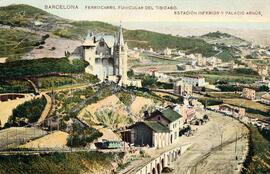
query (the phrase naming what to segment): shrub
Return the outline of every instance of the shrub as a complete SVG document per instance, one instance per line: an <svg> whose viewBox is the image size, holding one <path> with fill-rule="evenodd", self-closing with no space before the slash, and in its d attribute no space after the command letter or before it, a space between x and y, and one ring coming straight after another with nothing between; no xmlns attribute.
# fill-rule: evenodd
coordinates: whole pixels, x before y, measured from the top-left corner
<svg viewBox="0 0 270 174"><path fill-rule="evenodd" d="M132 98L131 94L124 92L119 92L121 93L117 93L117 96L121 102L127 106L130 106L132 103Z"/></svg>
<svg viewBox="0 0 270 174"><path fill-rule="evenodd" d="M40 97L42 98L33 99L30 101L28 101L16 107L12 112L12 114L9 119L7 123L7 126L23 126L29 123L33 123L37 121L40 117L44 109L47 102L46 101L45 97Z"/></svg>
<svg viewBox="0 0 270 174"><path fill-rule="evenodd" d="M71 65L69 60L66 58L55 59L53 58L42 58L44 59L32 60L22 60L18 61L8 62L4 64L0 64L0 78L6 79L19 78L24 78L30 76L41 76L60 73L79 73L84 72L84 68L89 64L83 60L74 60Z"/></svg>
<svg viewBox="0 0 270 174"><path fill-rule="evenodd" d="M74 124L73 125L73 129L72 133L69 136L67 142L67 146L72 147L84 147L89 143L93 142L96 139L102 136L103 134L97 130L91 127L85 128L79 127L78 125Z"/></svg>

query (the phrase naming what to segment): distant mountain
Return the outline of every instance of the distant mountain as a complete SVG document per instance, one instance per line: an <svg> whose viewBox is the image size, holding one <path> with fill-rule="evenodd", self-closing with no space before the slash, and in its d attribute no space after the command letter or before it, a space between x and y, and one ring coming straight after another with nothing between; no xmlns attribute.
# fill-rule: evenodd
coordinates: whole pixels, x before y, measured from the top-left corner
<svg viewBox="0 0 270 174"><path fill-rule="evenodd" d="M230 34L224 33L217 31L215 32L210 32L206 34L202 35L202 37L217 38L228 38L232 37Z"/></svg>
<svg viewBox="0 0 270 174"><path fill-rule="evenodd" d="M17 5L12 5L1 7L0 8L0 24L7 25L14 27L25 27L34 28L38 29L38 26L40 28L40 24L42 24L47 27L41 29L47 30L52 29L59 23L68 21L56 16L51 14L38 8L27 5L21 4Z"/></svg>
<svg viewBox="0 0 270 174"><path fill-rule="evenodd" d="M247 45L251 43L247 41L238 37L232 35L227 33L219 32L221 31L217 31L215 32L210 32L199 37L197 37L204 40L208 43L213 44L224 44L230 46L234 46Z"/></svg>

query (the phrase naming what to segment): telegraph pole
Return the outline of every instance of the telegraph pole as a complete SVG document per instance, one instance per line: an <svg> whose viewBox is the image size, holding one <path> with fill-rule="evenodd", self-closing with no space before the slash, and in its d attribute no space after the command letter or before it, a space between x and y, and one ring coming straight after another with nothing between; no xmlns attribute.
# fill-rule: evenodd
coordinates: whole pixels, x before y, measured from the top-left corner
<svg viewBox="0 0 270 174"><path fill-rule="evenodd" d="M236 135L235 148L235 154L237 151L237 139L238 141L237 129L236 130Z"/></svg>
<svg viewBox="0 0 270 174"><path fill-rule="evenodd" d="M223 140L223 130L221 133L221 150L222 152Z"/></svg>

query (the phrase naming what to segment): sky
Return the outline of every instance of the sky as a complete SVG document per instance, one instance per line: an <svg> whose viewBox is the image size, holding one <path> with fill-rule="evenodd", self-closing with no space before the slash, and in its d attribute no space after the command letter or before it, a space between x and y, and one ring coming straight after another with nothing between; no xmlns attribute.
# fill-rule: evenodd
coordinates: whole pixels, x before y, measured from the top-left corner
<svg viewBox="0 0 270 174"><path fill-rule="evenodd" d="M139 29L161 30L165 31L169 29L174 33L179 27L183 27L187 26L196 28L205 27L227 27L236 29L241 28L270 29L270 0L42 0L44 1L36 0L0 0L0 6L4 6L12 4L28 4L39 8L61 17L76 20L102 21L114 24L119 24L120 20L126 28ZM147 6L151 6L153 10L123 10L115 9L117 10L85 9L85 6L114 6L118 9L118 6L130 6L135 7L143 6L144 8ZM71 5L77 5L79 9L68 10L64 9L46 9L45 6L60 5L66 6ZM162 10L156 9L156 6L172 6L177 8L173 10ZM204 11L219 12L219 15L201 15ZM191 15L183 14L183 12L194 12L198 15ZM247 15L245 14L250 11L256 13L256 15ZM233 12L238 12L238 15L232 15ZM181 15L175 13L175 12L182 13Z"/></svg>

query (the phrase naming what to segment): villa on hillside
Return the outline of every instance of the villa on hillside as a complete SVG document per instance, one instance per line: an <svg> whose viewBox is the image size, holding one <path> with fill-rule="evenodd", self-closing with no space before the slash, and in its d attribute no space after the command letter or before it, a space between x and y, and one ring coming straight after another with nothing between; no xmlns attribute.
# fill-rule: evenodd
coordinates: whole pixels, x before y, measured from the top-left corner
<svg viewBox="0 0 270 174"><path fill-rule="evenodd" d="M254 89L244 88L242 92L242 97L250 100L254 100L256 97L256 91Z"/></svg>
<svg viewBox="0 0 270 174"><path fill-rule="evenodd" d="M174 93L179 94L183 96L192 96L192 90L193 88L191 84L185 83L181 81L178 81L174 83Z"/></svg>
<svg viewBox="0 0 270 174"><path fill-rule="evenodd" d="M268 93L267 93L261 96L261 102L265 104L270 105L270 94Z"/></svg>
<svg viewBox="0 0 270 174"><path fill-rule="evenodd" d="M223 104L219 106L219 110L224 113L230 115L234 116L235 117L244 117L245 115L245 108L238 107L226 104Z"/></svg>
<svg viewBox="0 0 270 174"><path fill-rule="evenodd" d="M198 76L196 77L189 76L185 76L183 77L182 78L182 82L185 83L189 84L193 86L201 87L205 86L205 78L203 77Z"/></svg>

